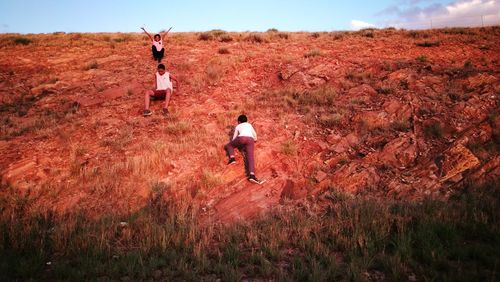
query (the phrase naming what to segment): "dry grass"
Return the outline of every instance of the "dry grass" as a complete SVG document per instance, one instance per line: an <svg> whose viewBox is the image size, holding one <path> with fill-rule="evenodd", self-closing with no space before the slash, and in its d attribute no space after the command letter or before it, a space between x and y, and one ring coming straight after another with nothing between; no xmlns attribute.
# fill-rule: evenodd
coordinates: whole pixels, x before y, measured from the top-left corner
<svg viewBox="0 0 500 282"><path fill-rule="evenodd" d="M23 213L31 208L32 202L21 197L13 197L0 202L4 211L0 218L1 237L0 244L0 279L7 280L17 279L80 280L105 276L109 279L135 280L166 279L200 280L208 277L212 279L233 280L243 277L265 279L310 281L337 280L363 280L374 275L393 281L412 279L464 280L489 280L495 277L498 244L499 224L496 210L498 189L484 188L467 192L447 202L427 200L420 204L353 198L331 189L318 204L306 205L300 210L284 208L253 222L223 226L212 224L199 225L196 210L187 199L175 203L158 196L163 192L177 188L161 182L150 182L151 197L149 203L141 210L124 217L111 216L95 221L76 214L58 218L50 213L32 212L29 216Z"/></svg>

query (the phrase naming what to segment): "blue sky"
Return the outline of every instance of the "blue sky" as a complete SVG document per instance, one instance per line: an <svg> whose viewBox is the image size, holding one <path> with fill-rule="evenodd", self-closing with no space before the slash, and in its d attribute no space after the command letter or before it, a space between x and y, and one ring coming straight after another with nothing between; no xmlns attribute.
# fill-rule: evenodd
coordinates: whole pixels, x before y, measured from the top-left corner
<svg viewBox="0 0 500 282"><path fill-rule="evenodd" d="M163 0L35 0L0 0L0 32L27 33L47 33L59 31L70 32L129 32L140 31L140 27L145 26L149 31L156 32L173 26L173 31L204 31L214 29L221 29L229 31L264 31L270 28L275 28L285 31L317 31L350 30L368 27L382 27L427 28L441 25L452 26L461 25L472 26L500 24L500 0L383 0L379 1L357 0L346 1L324 0L252 0L245 1L231 0L214 0L210 1L194 0L175 1Z"/></svg>

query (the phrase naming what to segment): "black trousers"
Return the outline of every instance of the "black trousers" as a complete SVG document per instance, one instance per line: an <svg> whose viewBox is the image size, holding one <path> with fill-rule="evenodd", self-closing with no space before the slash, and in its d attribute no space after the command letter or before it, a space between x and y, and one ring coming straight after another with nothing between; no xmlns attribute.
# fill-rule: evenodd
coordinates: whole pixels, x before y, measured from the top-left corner
<svg viewBox="0 0 500 282"><path fill-rule="evenodd" d="M165 49L163 48L159 51L157 51L155 46L153 44L152 48L152 52L153 58L159 62L160 62L162 58L163 60L164 55L164 51Z"/></svg>

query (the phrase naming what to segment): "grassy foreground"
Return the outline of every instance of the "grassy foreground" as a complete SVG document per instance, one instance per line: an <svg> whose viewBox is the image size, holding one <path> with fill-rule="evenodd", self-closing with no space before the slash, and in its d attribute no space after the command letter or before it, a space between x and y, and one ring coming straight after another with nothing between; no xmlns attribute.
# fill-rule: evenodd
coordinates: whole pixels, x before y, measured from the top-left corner
<svg viewBox="0 0 500 282"><path fill-rule="evenodd" d="M333 191L326 192L315 204L308 203L275 211L257 221L226 226L199 223L194 209L187 200L180 204L169 203L153 196L148 207L127 218L111 217L93 221L82 216L71 215L61 219L48 214L25 214L30 202L16 199L15 203L4 199L1 203L2 216L0 224L0 280L128 280L166 280L211 281L219 278L223 281L236 281L246 278L259 278L283 281L330 281L334 280L371 281L496 281L500 264L500 216L498 205L500 190L496 184L467 190L447 201L427 200L421 203L395 202L350 197ZM6 208L16 204L15 209Z"/></svg>

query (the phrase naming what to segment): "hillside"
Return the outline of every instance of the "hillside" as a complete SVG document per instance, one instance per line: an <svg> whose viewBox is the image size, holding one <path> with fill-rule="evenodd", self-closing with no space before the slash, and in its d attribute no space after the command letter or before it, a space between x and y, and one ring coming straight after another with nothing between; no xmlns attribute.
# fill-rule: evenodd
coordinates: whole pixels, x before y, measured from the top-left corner
<svg viewBox="0 0 500 282"><path fill-rule="evenodd" d="M180 79L175 89L168 118L161 115L161 102L152 102L153 116L143 117L144 91L152 87L156 63L152 60L149 39L143 34L97 34L63 33L28 35L0 34L0 168L1 174L0 207L6 220L41 213L60 218L77 215L96 220L112 216L126 218L154 206L162 208L166 202L177 207L177 213L194 214L202 224L247 221L280 209L296 211L313 204L325 207L336 196L419 203L427 199L445 200L467 187L496 183L500 174L498 97L499 91L500 28L492 27L477 29L450 29L418 31L368 29L357 32L287 33L271 30L264 33L229 33L217 30L204 33L172 33L168 37L164 62L168 71ZM247 182L241 154L237 154L238 165L229 166L223 149L241 113L248 115L260 138L256 146L256 174L267 182L260 186Z"/></svg>
<svg viewBox="0 0 500 282"><path fill-rule="evenodd" d="M2 132L0 169L2 176L3 193L17 193L34 199L36 207L63 213L80 209L96 217L103 213L131 213L143 207L152 193L160 190L164 197L192 197L202 208L224 218L249 217L276 205L286 198L300 200L332 188L352 194L367 194L379 197L418 199L428 196L446 196L465 181L480 182L498 178L498 117L499 65L498 28L424 31L367 30L351 33L290 33L234 34L217 31L201 34L175 33L167 38L166 69L180 78L180 90L175 93L171 102L171 117L160 116L161 102L152 103L156 114L149 118L142 117L143 92L153 86L152 78L156 65L151 58L148 37L137 34L56 34L20 36L2 34L0 51ZM246 182L242 165L227 168L223 147L239 113L247 114L260 135L256 155L258 177L268 179L266 186L258 187Z"/></svg>

